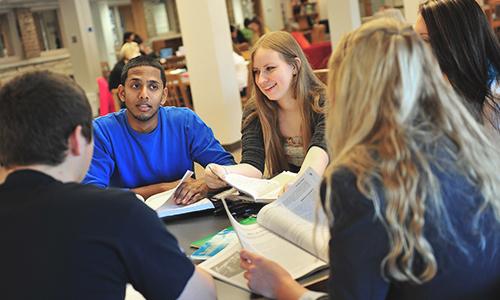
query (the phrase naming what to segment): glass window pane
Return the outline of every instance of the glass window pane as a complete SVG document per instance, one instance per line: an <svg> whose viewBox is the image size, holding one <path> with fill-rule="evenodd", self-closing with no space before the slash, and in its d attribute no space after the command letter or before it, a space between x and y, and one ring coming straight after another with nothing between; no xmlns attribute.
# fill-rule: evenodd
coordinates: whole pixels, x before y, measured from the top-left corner
<svg viewBox="0 0 500 300"><path fill-rule="evenodd" d="M12 43L12 39L11 35L12 31L9 25L8 15L6 14L0 14L0 58L10 57L15 55L14 50L13 44Z"/></svg>
<svg viewBox="0 0 500 300"><path fill-rule="evenodd" d="M33 15L37 29L38 40L39 40L41 50L45 51L63 48L62 41L61 37L59 24L56 10L47 10L43 11L34 12Z"/></svg>

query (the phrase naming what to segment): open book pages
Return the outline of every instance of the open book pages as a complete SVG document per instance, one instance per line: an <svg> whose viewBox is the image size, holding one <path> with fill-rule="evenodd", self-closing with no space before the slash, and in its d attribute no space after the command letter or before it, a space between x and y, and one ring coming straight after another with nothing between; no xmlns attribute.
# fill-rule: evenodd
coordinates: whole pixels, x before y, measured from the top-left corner
<svg viewBox="0 0 500 300"><path fill-rule="evenodd" d="M315 256L257 223L250 225L240 225L229 212L229 218L243 248L256 253L280 264L284 269L288 271L293 278L297 279L315 271L327 267L326 262L321 260Z"/></svg>
<svg viewBox="0 0 500 300"><path fill-rule="evenodd" d="M328 261L329 226L325 212L321 207L319 196L319 188L321 179L310 167L280 198L272 203L265 206L261 209L257 217L257 223L290 241L325 261Z"/></svg>
<svg viewBox="0 0 500 300"><path fill-rule="evenodd" d="M239 253L241 249L241 244L234 240L215 256L210 258L198 265L200 267L209 273L214 277L245 290L250 291L246 280L243 275L245 271L240 266L240 258ZM327 279L329 275L327 271L323 271L318 274L315 274L301 280L298 281L305 286Z"/></svg>
<svg viewBox="0 0 500 300"><path fill-rule="evenodd" d="M244 271L240 266L240 261L239 252L241 249L241 245L235 240L214 256L206 260L198 266L205 270L213 276L228 283L246 290L250 290L247 285L247 280L243 277Z"/></svg>
<svg viewBox="0 0 500 300"><path fill-rule="evenodd" d="M183 177L176 187L176 188L160 193L154 195L148 198L145 203L154 210L155 210L160 218L184 214L199 211L210 209L214 209L213 203L209 200L205 198L195 203L188 205L177 205L173 200L173 196L175 191L180 185L183 182L193 174L193 171L187 170Z"/></svg>
<svg viewBox="0 0 500 300"><path fill-rule="evenodd" d="M285 184L296 178L296 173L285 171L271 179L261 179L249 177L243 175L230 173L230 174L225 175L224 179L227 183L243 193L248 195L256 202L264 202L268 203L277 199L280 192Z"/></svg>

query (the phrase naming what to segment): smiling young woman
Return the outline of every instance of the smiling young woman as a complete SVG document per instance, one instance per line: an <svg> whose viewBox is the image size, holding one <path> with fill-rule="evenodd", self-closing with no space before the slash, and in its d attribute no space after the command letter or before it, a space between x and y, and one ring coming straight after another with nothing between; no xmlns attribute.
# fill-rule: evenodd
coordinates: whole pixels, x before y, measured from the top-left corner
<svg viewBox="0 0 500 300"><path fill-rule="evenodd" d="M251 98L244 109L242 125L242 162L238 165L223 168L215 165L206 168L205 172L209 186L215 188L225 184L217 177L229 173L236 173L254 177L262 177L266 168L269 175L273 176L280 172L287 170L301 173L311 166L320 176L324 172L329 160L324 139L324 118L325 86L314 74L302 50L293 37L287 32L278 31L265 34L254 46L251 53L251 68L253 75L250 82L253 86Z"/></svg>

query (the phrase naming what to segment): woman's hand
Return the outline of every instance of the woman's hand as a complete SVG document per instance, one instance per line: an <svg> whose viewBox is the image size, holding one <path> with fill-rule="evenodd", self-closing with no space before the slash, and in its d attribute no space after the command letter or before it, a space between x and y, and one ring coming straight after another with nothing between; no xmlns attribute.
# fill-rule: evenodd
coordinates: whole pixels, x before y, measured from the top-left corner
<svg viewBox="0 0 500 300"><path fill-rule="evenodd" d="M205 169L205 180L208 187L212 189L216 189L221 188L227 186L227 184L224 180L225 176L228 174L227 169L223 166L217 164L211 163L210 162Z"/></svg>
<svg viewBox="0 0 500 300"><path fill-rule="evenodd" d="M251 290L264 296L269 298L286 299L299 299L307 290L294 280L289 273L278 264L261 256L243 249L240 252L240 265L245 271L244 276L248 281L248 285Z"/></svg>
<svg viewBox="0 0 500 300"><path fill-rule="evenodd" d="M278 195L278 197L280 197L291 187L295 184L299 176L297 174L297 177L284 184L280 191Z"/></svg>

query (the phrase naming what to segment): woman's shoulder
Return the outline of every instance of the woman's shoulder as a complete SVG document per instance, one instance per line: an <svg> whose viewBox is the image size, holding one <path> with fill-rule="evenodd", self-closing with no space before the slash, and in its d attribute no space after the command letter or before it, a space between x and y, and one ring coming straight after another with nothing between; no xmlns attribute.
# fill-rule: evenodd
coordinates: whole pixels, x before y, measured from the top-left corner
<svg viewBox="0 0 500 300"><path fill-rule="evenodd" d="M350 170L348 168L342 167L332 173L329 180L324 179L321 186L321 193L322 199L326 199L327 189L330 188L330 201L336 202L338 204L343 203L347 203L350 205L356 204L355 205L361 204L365 206L370 203L367 197L360 192L357 186L357 176Z"/></svg>
<svg viewBox="0 0 500 300"><path fill-rule="evenodd" d="M244 105L243 109L242 118L245 119L249 116L255 113L256 113L256 107L254 103L254 101L252 98L247 101L248 102Z"/></svg>
<svg viewBox="0 0 500 300"><path fill-rule="evenodd" d="M254 99L252 97L251 100L250 98L244 107L243 106L242 121L242 127L244 128L251 124L256 125L260 124L259 118L258 117L257 110Z"/></svg>

